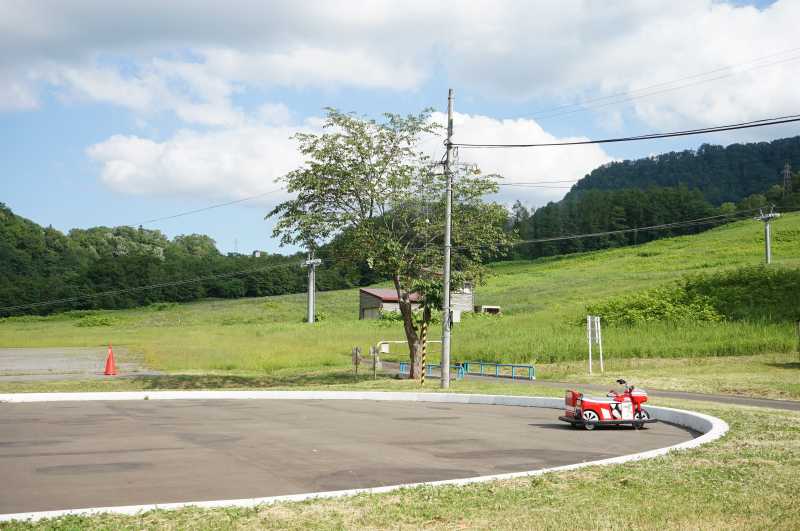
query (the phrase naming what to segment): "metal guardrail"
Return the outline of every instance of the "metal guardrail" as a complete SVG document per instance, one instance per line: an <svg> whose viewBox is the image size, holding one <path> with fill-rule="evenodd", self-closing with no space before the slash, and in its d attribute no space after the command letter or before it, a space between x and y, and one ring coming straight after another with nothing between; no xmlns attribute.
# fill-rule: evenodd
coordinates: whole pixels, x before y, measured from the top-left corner
<svg viewBox="0 0 800 531"><path fill-rule="evenodd" d="M451 369L454 369L456 372L456 379L463 379L465 374L465 370L463 365L455 364L457 365L451 365ZM433 376L433 371L436 369L441 369L441 364L426 364L426 376ZM401 361L399 364L399 372L402 374L406 374L410 373L410 366L409 362L405 362Z"/></svg>
<svg viewBox="0 0 800 531"><path fill-rule="evenodd" d="M498 377L505 376L509 376L513 379L520 378L531 380L536 380L535 367L531 365L517 364L506 364L478 361L467 361L462 364L467 375L474 374L485 376L493 376ZM516 376L519 369L527 372L527 376ZM510 369L510 374L503 374L503 369ZM478 372L473 372L476 365L478 368ZM487 366L490 371L485 371ZM494 370L492 375L492 367Z"/></svg>

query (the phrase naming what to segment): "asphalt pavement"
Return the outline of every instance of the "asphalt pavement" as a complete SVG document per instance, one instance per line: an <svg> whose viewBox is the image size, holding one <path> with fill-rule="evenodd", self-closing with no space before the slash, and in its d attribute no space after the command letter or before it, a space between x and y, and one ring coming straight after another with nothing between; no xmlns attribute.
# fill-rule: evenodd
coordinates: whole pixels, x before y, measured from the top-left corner
<svg viewBox="0 0 800 531"><path fill-rule="evenodd" d="M61 509L261 497L448 479L530 470L611 457L672 445L692 438L687 430L658 422L646 429L613 428L584 431L557 421L560 410L505 406L351 400L153 400L149 401L104 401L0 404L0 514Z"/></svg>
<svg viewBox="0 0 800 531"><path fill-rule="evenodd" d="M57 348L0 348L0 382L18 381L75 380L100 379L107 378L104 374L105 363L109 347L87 347L83 348L59 347ZM118 377L127 377L153 375L160 373L146 369L128 354L125 348L114 348Z"/></svg>

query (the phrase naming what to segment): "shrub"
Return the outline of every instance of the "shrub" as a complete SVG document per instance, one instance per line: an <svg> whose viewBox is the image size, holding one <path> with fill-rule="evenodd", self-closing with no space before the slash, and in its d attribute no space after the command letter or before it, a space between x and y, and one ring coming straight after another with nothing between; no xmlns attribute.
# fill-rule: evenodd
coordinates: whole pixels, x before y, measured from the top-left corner
<svg viewBox="0 0 800 531"><path fill-rule="evenodd" d="M88 315L83 317L76 322L74 326L83 327L95 327L112 326L117 323L112 317L104 315Z"/></svg>
<svg viewBox="0 0 800 531"><path fill-rule="evenodd" d="M710 298L703 296L690 296L685 290L679 287L661 287L632 295L613 298L602 303L586 306L589 314L601 316L606 323L613 324L631 325L656 321L720 321L724 318L715 308Z"/></svg>
<svg viewBox="0 0 800 531"><path fill-rule="evenodd" d="M622 324L629 325L657 321L702 321L741 320L764 322L783 322L797 320L800 316L800 309L797 302L800 298L800 270L776 267L757 266L741 268L709 274L700 274L686 277L675 285L657 288L632 295L617 297L587 306L587 313L601 316L609 324Z"/></svg>
<svg viewBox="0 0 800 531"><path fill-rule="evenodd" d="M687 278L684 283L684 289L691 296L707 297L712 300L716 309L723 315L732 320L742 320L776 322L794 321L800 318L800 269L795 269L773 266L763 266L747 267L724 271L711 275L698 275Z"/></svg>
<svg viewBox="0 0 800 531"><path fill-rule="evenodd" d="M314 317L315 322L326 321L329 317L328 313L320 311L319 312L315 312ZM308 320L307 316L302 319L302 322L308 322Z"/></svg>

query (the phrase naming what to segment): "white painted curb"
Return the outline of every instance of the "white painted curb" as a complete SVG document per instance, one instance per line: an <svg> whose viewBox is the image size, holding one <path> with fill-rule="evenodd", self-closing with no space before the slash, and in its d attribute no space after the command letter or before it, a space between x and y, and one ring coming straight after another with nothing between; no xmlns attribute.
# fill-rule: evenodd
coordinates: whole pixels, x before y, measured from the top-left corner
<svg viewBox="0 0 800 531"><path fill-rule="evenodd" d="M366 488L230 500L220 500L74 509L20 513L0 514L0 522L14 520L36 520L72 515L90 515L104 513L134 515L155 509L170 510L193 506L201 508L246 507L284 502L349 496L365 493L373 494L421 486L459 485L542 475L546 473L571 470L587 466L616 464L656 457L674 451L693 448L720 438L729 430L728 424L721 419L696 412L662 407L648 407L651 416L659 420L688 428L702 434L697 438L671 446L623 456L542 469L477 477ZM497 395L430 393L336 391L168 391L138 392L83 393L36 393L0 394L0 403L17 403L75 401L187 400L244 399L408 401L517 406L559 409L563 408L563 398Z"/></svg>

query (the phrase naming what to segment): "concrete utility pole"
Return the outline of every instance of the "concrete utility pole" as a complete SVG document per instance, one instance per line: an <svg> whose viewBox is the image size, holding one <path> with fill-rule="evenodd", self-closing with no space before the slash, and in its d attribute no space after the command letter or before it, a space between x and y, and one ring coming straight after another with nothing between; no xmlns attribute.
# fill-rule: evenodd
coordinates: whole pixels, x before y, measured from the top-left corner
<svg viewBox="0 0 800 531"><path fill-rule="evenodd" d="M789 162L787 161L784 166L782 174L783 178L783 190L784 196L792 192L791 166Z"/></svg>
<svg viewBox="0 0 800 531"><path fill-rule="evenodd" d="M770 224L773 219L780 217L780 213L774 213L771 208L770 213L765 214L761 210L759 216L753 219L764 222L765 226L765 263L770 265L772 260L771 245L771 226Z"/></svg>
<svg viewBox="0 0 800 531"><path fill-rule="evenodd" d="M309 252L308 258L303 264L309 268L308 277L308 284L307 323L315 323L315 269L317 265L321 264L321 259L313 259L313 252Z"/></svg>
<svg viewBox="0 0 800 531"><path fill-rule="evenodd" d="M448 115L445 164L444 170L446 179L444 252L443 283L443 320L441 366L441 388L445 389L449 388L450 378L449 370L450 364L451 307L450 280L451 254L452 190L452 174L451 170L452 154L453 114L453 89L448 90Z"/></svg>

